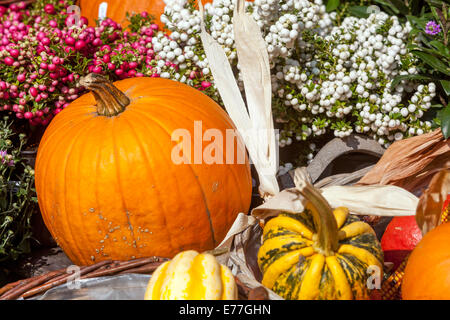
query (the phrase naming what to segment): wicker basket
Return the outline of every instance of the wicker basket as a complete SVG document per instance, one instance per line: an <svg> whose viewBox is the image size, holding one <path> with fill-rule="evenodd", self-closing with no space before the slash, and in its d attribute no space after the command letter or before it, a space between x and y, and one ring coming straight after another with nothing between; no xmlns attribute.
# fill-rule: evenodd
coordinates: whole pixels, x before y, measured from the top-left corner
<svg viewBox="0 0 450 320"><path fill-rule="evenodd" d="M43 294L51 289L67 283L73 275L68 273L66 269L61 269L38 276L18 281L7 285L0 289L0 300L5 300L28 299ZM80 280L128 274L152 274L158 266L168 260L167 258L153 257L148 258L143 258L126 261L103 261L90 266L86 266L80 267ZM268 300L267 291L262 287L251 289L247 287L236 278L236 283L238 288L239 300Z"/></svg>

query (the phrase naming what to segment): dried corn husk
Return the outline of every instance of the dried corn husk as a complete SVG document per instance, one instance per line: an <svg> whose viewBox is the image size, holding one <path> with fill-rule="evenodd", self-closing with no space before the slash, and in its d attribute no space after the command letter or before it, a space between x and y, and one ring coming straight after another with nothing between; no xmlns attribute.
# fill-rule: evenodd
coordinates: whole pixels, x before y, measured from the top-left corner
<svg viewBox="0 0 450 320"><path fill-rule="evenodd" d="M251 159L257 170L260 182L259 190L261 195L264 199L279 192L279 188L276 176L278 162L276 148L276 144L271 105L272 93L269 60L265 44L258 26L254 20L246 15L244 11L244 0L238 0L235 6L233 20L234 34L240 66L242 71L248 111L245 104L226 55L222 48L205 30L203 7L200 0L199 7L201 18L201 31L200 35L215 83L230 117L233 121L245 143Z"/></svg>
<svg viewBox="0 0 450 320"><path fill-rule="evenodd" d="M343 206L347 207L352 214L359 215L394 216L410 216L415 214L419 199L411 193L397 186L390 186L372 185L370 186L332 186L321 188L322 193L325 198L333 208ZM305 200L300 194L296 188L283 190L260 206L254 209L251 214L258 219L265 219L277 215L281 212L297 213L304 210ZM296 168L296 174L302 179L311 181L305 168Z"/></svg>
<svg viewBox="0 0 450 320"><path fill-rule="evenodd" d="M443 206L448 194L450 194L450 170L442 170L433 176L429 186L420 197L416 213L416 220L419 227L424 235L431 230L438 226L442 221L441 217Z"/></svg>
<svg viewBox="0 0 450 320"><path fill-rule="evenodd" d="M393 143L386 151L380 160L371 171L370 171L357 183L363 185L371 185L375 184L388 185L395 185L403 188L419 196L429 183L433 175L442 169L450 169L450 139L445 139L440 129L432 132L418 136L413 137Z"/></svg>

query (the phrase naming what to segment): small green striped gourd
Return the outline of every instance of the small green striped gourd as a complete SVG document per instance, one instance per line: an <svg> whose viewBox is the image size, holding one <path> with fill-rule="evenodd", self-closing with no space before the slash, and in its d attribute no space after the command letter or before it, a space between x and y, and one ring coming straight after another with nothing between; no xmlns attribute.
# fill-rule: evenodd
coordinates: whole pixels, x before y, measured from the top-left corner
<svg viewBox="0 0 450 320"><path fill-rule="evenodd" d="M282 213L267 222L263 230L263 242L258 253L258 263L263 275L262 284L284 298L291 300L336 300L369 299L368 278L376 269L368 266L377 266L381 282L383 271L383 253L374 231L369 225L350 215L348 209L344 207L337 208L333 211L330 206L317 189L305 182L299 190L308 201L303 212L296 214Z"/></svg>
<svg viewBox="0 0 450 320"><path fill-rule="evenodd" d="M188 250L177 254L172 260L166 262L158 267L153 274L148 284L144 299L147 300L236 300L238 297L238 291L234 277L230 270L225 266L220 264L213 255L206 253L200 254L193 250Z"/></svg>

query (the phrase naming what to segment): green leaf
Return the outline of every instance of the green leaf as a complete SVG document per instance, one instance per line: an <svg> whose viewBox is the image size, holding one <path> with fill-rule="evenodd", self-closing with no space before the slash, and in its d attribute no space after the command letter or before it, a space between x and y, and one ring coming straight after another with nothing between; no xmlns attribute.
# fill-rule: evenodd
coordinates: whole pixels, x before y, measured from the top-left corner
<svg viewBox="0 0 450 320"><path fill-rule="evenodd" d="M437 11L436 7L433 7L432 5L431 10L436 21L438 22L440 21L440 17Z"/></svg>
<svg viewBox="0 0 450 320"><path fill-rule="evenodd" d="M393 89L394 88L403 80L428 80L432 79L431 77L423 75L413 74L410 74L406 75L402 75L396 76L393 80L391 84L391 88Z"/></svg>
<svg viewBox="0 0 450 320"><path fill-rule="evenodd" d="M440 60L434 56L432 55L421 51L413 50L414 51L410 51L424 62L438 71L439 71L447 75L450 75L450 68L444 63Z"/></svg>
<svg viewBox="0 0 450 320"><path fill-rule="evenodd" d="M389 1L379 0L375 0L375 2L381 4L381 5L390 9L391 9L394 14L399 14L400 12L396 6L394 5Z"/></svg>
<svg viewBox="0 0 450 320"><path fill-rule="evenodd" d="M340 0L328 0L327 4L326 5L326 11L329 12L336 10L340 4Z"/></svg>
<svg viewBox="0 0 450 320"><path fill-rule="evenodd" d="M421 5L420 4L421 0L412 0L409 2L410 12L414 15L418 15L420 12Z"/></svg>
<svg viewBox="0 0 450 320"><path fill-rule="evenodd" d="M421 17L421 18L414 16L408 15L406 16L408 20L412 25L416 25L418 27L423 30L425 27L428 21L429 20L424 17Z"/></svg>
<svg viewBox="0 0 450 320"><path fill-rule="evenodd" d="M352 6L348 8L348 9L351 14L357 17L364 18L365 18L369 17L370 13L367 6Z"/></svg>
<svg viewBox="0 0 450 320"><path fill-rule="evenodd" d="M450 136L450 102L445 109L440 110L437 114L439 121L440 119L441 125L441 129L445 139L448 139Z"/></svg>
<svg viewBox="0 0 450 320"><path fill-rule="evenodd" d="M430 6L441 7L442 7L442 3L443 1L441 0L427 0L427 1ZM448 3L448 1L444 0L446 2Z"/></svg>
<svg viewBox="0 0 450 320"><path fill-rule="evenodd" d="M450 97L450 81L446 80L440 80L440 82L444 90L448 97L449 95Z"/></svg>
<svg viewBox="0 0 450 320"><path fill-rule="evenodd" d="M408 50L411 51L413 50L426 52L432 55L436 55L439 56L445 60L448 59L450 60L450 53L448 49L444 47L440 47L440 49L431 48L431 49L424 47L418 46L414 44L410 44L406 46ZM424 42L430 45L431 45L431 42L422 41ZM439 41L435 41L433 42L439 43Z"/></svg>
<svg viewBox="0 0 450 320"><path fill-rule="evenodd" d="M388 2L391 2L399 11L404 13L409 12L409 7L405 5L404 1L402 0L391 0ZM408 4L409 6L409 3Z"/></svg>
<svg viewBox="0 0 450 320"><path fill-rule="evenodd" d="M434 41L430 41L429 44L435 48L443 55L450 58L450 49L441 42L436 40L432 40Z"/></svg>

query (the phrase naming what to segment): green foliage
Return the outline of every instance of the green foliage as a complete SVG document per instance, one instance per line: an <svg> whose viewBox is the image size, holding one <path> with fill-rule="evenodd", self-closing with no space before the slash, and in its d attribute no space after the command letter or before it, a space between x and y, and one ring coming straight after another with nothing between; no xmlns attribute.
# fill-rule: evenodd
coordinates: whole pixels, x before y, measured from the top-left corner
<svg viewBox="0 0 450 320"><path fill-rule="evenodd" d="M127 11L126 16L127 20L131 23L130 24L128 28L131 32L136 32L136 33L140 31L142 27L147 26L153 23L155 19L156 18L152 15L147 15L147 16L139 14L131 14Z"/></svg>
<svg viewBox="0 0 450 320"><path fill-rule="evenodd" d="M449 107L450 87L450 45L449 41L450 31L450 6L447 1L434 1L427 1L426 5L422 10L420 16L408 15L406 17L413 27L411 34L414 36L408 46L409 51L422 62L423 66L419 76L423 79L432 80L439 84L438 103L436 107L441 109L437 114L436 122L440 123L443 133L447 139L450 135ZM434 21L439 27L440 31L435 34L427 33L426 26L430 21ZM396 85L399 81L404 80L397 77L392 84Z"/></svg>
<svg viewBox="0 0 450 320"><path fill-rule="evenodd" d="M7 117L0 121L0 262L12 261L17 259L22 255L30 252L30 247L32 235L31 228L31 217L36 207L37 200L34 188L34 170L25 163L24 159L21 158L21 152L26 142L26 138L24 134L17 134L11 129L12 123Z"/></svg>

